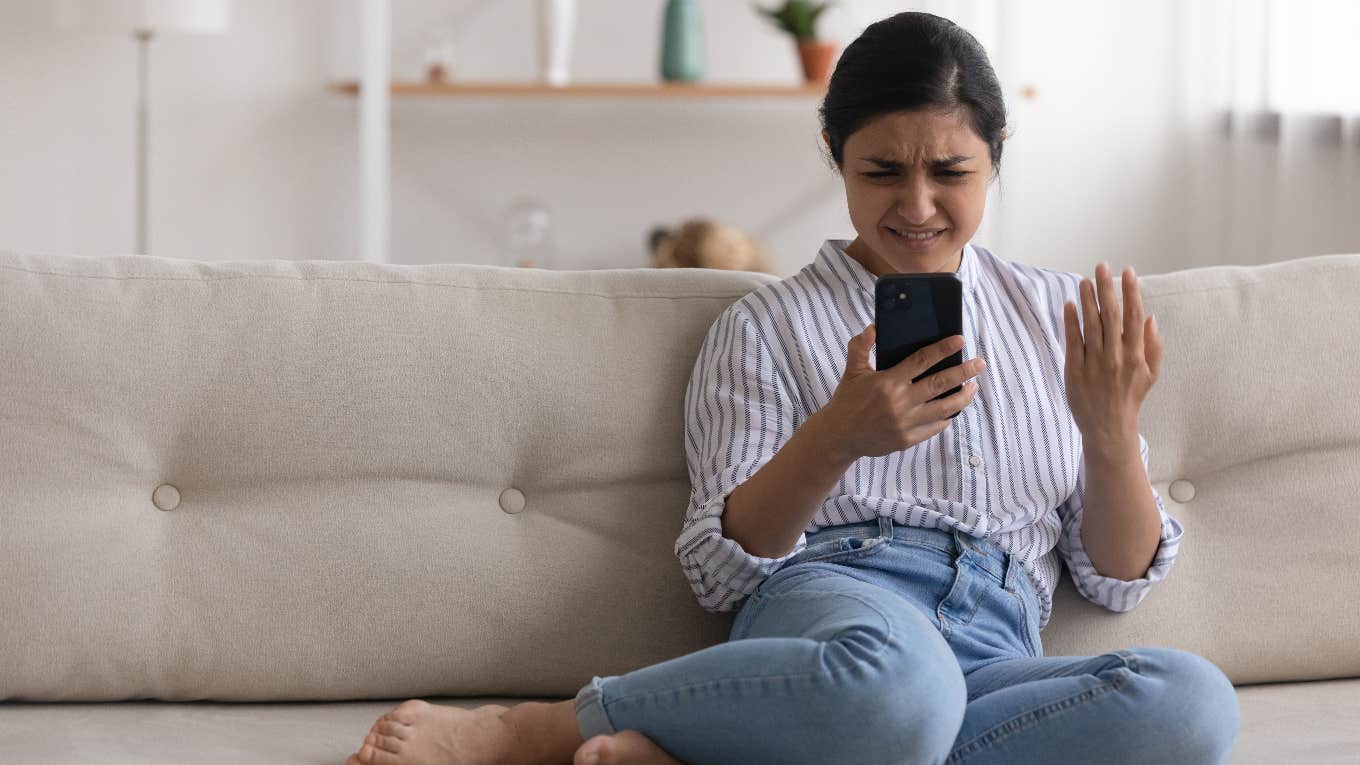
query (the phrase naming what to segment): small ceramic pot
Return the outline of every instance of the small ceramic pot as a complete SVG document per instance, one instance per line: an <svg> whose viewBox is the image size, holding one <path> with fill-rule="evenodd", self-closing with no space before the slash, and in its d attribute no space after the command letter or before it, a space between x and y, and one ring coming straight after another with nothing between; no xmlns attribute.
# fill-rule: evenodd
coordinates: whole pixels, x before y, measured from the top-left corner
<svg viewBox="0 0 1360 765"><path fill-rule="evenodd" d="M833 42L814 40L799 40L797 44L806 83L823 83L828 82L832 67L832 62L838 48L837 44Z"/></svg>

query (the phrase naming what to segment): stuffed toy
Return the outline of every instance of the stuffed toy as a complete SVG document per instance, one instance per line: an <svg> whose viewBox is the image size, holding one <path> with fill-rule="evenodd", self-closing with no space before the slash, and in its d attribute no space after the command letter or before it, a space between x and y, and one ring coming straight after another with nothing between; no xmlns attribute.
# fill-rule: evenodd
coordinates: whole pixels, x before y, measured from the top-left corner
<svg viewBox="0 0 1360 765"><path fill-rule="evenodd" d="M775 275L771 258L759 243L739 229L701 217L687 220L675 229L660 227L654 228L649 237L652 266L659 268L700 268L755 271Z"/></svg>

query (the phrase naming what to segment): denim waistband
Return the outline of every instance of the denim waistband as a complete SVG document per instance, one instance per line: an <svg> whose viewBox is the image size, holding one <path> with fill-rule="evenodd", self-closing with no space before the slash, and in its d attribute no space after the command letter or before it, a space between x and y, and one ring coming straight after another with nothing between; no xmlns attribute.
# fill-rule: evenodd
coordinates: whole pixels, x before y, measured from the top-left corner
<svg viewBox="0 0 1360 765"><path fill-rule="evenodd" d="M886 516L880 516L875 520L826 527L805 537L808 544L846 537L862 539L890 538L928 546L953 555L956 559L966 552L976 566L990 574L1007 589L1024 586L1033 591L1033 586L1019 559L1003 551L990 541L973 536L961 530L920 527L901 524Z"/></svg>

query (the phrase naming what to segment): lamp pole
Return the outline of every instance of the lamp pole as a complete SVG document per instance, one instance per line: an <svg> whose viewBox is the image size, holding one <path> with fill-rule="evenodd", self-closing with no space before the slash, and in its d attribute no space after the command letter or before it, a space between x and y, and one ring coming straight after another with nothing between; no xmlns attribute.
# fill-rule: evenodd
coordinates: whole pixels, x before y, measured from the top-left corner
<svg viewBox="0 0 1360 765"><path fill-rule="evenodd" d="M384 263L389 261L390 235L390 92L391 0L362 0L360 7L360 29L363 37L362 46L360 89L360 239L361 260Z"/></svg>
<svg viewBox="0 0 1360 765"><path fill-rule="evenodd" d="M153 30L146 28L140 28L134 31L134 36L138 43L138 90L137 115L136 217L136 254L148 254L148 138L149 116L148 93L148 72L149 44L153 36Z"/></svg>

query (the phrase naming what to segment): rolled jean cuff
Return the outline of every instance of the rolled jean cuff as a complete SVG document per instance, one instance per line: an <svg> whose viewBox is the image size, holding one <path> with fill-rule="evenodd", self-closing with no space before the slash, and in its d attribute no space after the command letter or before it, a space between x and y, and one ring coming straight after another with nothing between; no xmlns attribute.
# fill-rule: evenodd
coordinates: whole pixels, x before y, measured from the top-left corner
<svg viewBox="0 0 1360 765"><path fill-rule="evenodd" d="M610 721L602 704L602 683L605 678L594 676L591 681L579 691L575 698L574 707L580 735L585 742L597 735L611 735L617 732Z"/></svg>

